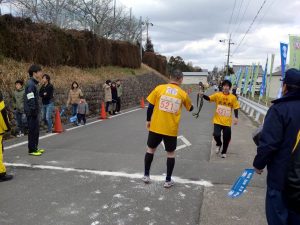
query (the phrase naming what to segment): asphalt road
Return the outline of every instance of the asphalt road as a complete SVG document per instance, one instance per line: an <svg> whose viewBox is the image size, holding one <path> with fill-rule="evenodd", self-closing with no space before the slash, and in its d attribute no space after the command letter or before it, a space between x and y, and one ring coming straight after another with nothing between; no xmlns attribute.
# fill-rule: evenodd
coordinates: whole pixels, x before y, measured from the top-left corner
<svg viewBox="0 0 300 225"><path fill-rule="evenodd" d="M152 184L146 185L140 181L143 171L143 160L146 148L147 132L145 128L146 109L134 109L127 111L122 114L105 121L93 120L88 121L88 125L70 129L59 135L44 136L39 145L47 150L40 158L27 155L26 137L5 142L5 160L8 164L8 171L14 174L15 178L11 182L0 183L0 225L7 225L113 225L176 224L181 225L188 224L192 225L199 224L203 215L199 215L201 210L205 193L218 185L231 185L243 169L252 163L248 160L239 160L239 164L234 160L225 162L211 156L212 138L212 128L211 121L214 105L205 102L199 118L195 120L190 113L184 111L179 134L185 137L177 142L182 148L177 151L175 170L173 174L176 185L170 189L163 189L163 182L166 171L166 162L165 153L161 145L157 151L152 165L151 174L154 175ZM259 187L264 187L264 179L258 179L254 184Z"/></svg>

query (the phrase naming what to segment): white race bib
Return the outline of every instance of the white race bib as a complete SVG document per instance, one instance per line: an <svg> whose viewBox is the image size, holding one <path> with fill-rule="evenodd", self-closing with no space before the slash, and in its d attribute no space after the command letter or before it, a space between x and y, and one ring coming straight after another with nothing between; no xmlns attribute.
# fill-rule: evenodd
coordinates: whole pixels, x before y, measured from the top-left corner
<svg viewBox="0 0 300 225"><path fill-rule="evenodd" d="M230 117L231 117L231 108L223 105L218 105L216 111L219 116Z"/></svg>
<svg viewBox="0 0 300 225"><path fill-rule="evenodd" d="M167 112L174 114L178 113L179 110L181 105L181 100L177 98L172 97L164 95L160 97L159 110Z"/></svg>
<svg viewBox="0 0 300 225"><path fill-rule="evenodd" d="M34 94L35 93L31 92L27 94L27 99L29 100L35 98L34 95Z"/></svg>

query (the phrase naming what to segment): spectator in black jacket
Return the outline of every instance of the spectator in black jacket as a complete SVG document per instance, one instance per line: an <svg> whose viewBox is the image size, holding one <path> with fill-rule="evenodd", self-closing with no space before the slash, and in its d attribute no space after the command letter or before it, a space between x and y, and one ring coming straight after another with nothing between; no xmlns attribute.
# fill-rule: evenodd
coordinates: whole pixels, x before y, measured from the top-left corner
<svg viewBox="0 0 300 225"><path fill-rule="evenodd" d="M118 93L117 89L116 82L112 82L111 85L112 101L111 114L116 115L116 107L118 100Z"/></svg>
<svg viewBox="0 0 300 225"><path fill-rule="evenodd" d="M38 156L40 156L44 151L43 149L39 149L38 147L39 139L39 114L40 110L39 103L39 95L37 85L40 82L37 80L40 80L42 75L43 75L41 66L36 65L32 65L29 69L28 71L30 79L27 82L26 87L25 85L24 104L24 110L27 117L28 127L28 147L29 155Z"/></svg>
<svg viewBox="0 0 300 225"><path fill-rule="evenodd" d="M44 74L42 78L42 82L43 84L39 92L39 94L42 99L42 112L43 120L45 123L47 127L47 133L52 133L52 116L54 108L54 104L53 99L54 88L52 84L50 82L50 77L48 74Z"/></svg>
<svg viewBox="0 0 300 225"><path fill-rule="evenodd" d="M295 69L289 69L286 73L283 82L283 97L274 101L267 114L261 134L257 150L257 154L254 160L253 165L257 173L261 174L266 166L268 171L267 180L266 211L267 220L269 225L300 225L300 116L300 71Z"/></svg>

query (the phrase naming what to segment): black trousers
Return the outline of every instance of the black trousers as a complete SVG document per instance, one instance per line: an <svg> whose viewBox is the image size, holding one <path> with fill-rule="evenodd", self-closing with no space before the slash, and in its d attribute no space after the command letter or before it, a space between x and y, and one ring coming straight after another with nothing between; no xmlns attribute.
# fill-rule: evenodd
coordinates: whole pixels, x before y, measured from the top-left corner
<svg viewBox="0 0 300 225"><path fill-rule="evenodd" d="M120 112L121 108L121 98L119 97L117 98L116 107L116 112Z"/></svg>
<svg viewBox="0 0 300 225"><path fill-rule="evenodd" d="M78 123L82 123L80 122L83 121L85 125L86 123L86 115L84 114L77 114Z"/></svg>
<svg viewBox="0 0 300 225"><path fill-rule="evenodd" d="M39 116L27 116L28 128L28 149L29 153L34 152L38 150L39 136Z"/></svg>
<svg viewBox="0 0 300 225"><path fill-rule="evenodd" d="M231 139L231 127L227 126L217 125L219 124L214 124L214 131L213 135L217 146L222 146L222 144L223 144L223 146L221 154L226 154L227 152L228 147ZM221 135L223 131L223 143L222 143L221 138Z"/></svg>

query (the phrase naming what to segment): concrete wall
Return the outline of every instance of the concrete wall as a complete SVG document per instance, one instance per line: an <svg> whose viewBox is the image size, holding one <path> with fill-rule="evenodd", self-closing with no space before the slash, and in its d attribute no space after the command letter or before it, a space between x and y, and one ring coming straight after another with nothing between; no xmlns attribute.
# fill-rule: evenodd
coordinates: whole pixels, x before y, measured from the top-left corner
<svg viewBox="0 0 300 225"><path fill-rule="evenodd" d="M184 76L183 79L183 84L199 84L197 83L201 82L206 85L207 83L208 85L207 81L207 77L205 76Z"/></svg>
<svg viewBox="0 0 300 225"><path fill-rule="evenodd" d="M142 97L146 98L149 94L157 85L169 82L163 76L152 73L142 75L132 76L127 78L122 81L123 85L123 95L121 99L122 103L122 110L132 107L139 106ZM89 105L90 112L90 116L98 116L100 112L101 102L105 101L104 100L104 93L102 87L103 83L99 83L91 84L82 86L81 88L86 99ZM60 108L66 104L69 88L64 89L55 89L55 106ZM5 102L10 112L10 116L11 122L14 128L15 122L13 116L13 112L11 103L11 99L9 99L8 94L4 91ZM67 122L67 117L63 117L62 120L63 122ZM66 110L67 115L70 115L70 109Z"/></svg>

